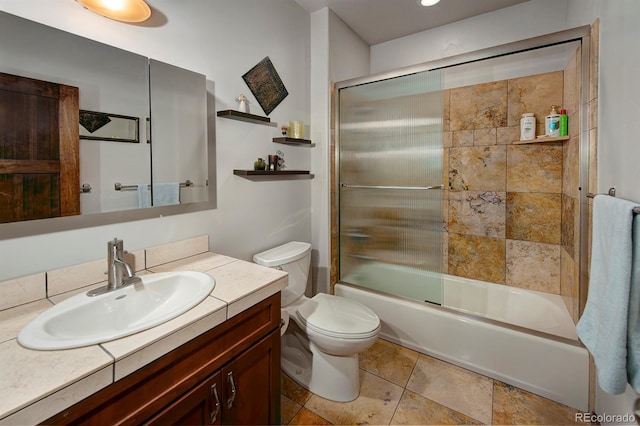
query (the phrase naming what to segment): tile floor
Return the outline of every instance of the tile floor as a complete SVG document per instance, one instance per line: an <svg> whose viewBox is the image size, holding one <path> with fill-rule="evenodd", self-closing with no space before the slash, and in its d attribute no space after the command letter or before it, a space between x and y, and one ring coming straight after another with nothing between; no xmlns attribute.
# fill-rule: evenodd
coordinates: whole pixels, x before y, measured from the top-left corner
<svg viewBox="0 0 640 426"><path fill-rule="evenodd" d="M529 424L562 425L574 424L576 410L531 393L381 339L379 339L370 349L360 355L360 368L361 390L358 398L348 403L333 402L320 397L304 389L283 373L282 378L281 419L283 425L390 425L410 424L417 425L472 424Z"/></svg>

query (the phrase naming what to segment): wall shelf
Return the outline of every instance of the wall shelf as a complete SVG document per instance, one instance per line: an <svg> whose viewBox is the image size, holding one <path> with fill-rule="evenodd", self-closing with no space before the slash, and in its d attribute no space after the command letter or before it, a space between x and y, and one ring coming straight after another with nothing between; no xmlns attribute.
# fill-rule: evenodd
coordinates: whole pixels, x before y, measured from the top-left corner
<svg viewBox="0 0 640 426"><path fill-rule="evenodd" d="M314 147L315 143L314 145L311 140L297 138L285 137L279 137L277 138L273 138L273 142L275 143L279 143L289 145L299 146Z"/></svg>
<svg viewBox="0 0 640 426"><path fill-rule="evenodd" d="M236 169L232 172L237 176L252 180L273 180L296 179L311 179L315 176L306 170L281 170L277 171L255 170L240 170Z"/></svg>
<svg viewBox="0 0 640 426"><path fill-rule="evenodd" d="M217 116L220 117L225 118L257 124L260 124L275 127L277 126L277 123L272 123L270 118L253 114L243 112L235 110L222 110L217 112Z"/></svg>
<svg viewBox="0 0 640 426"><path fill-rule="evenodd" d="M566 141L570 139L570 136L562 136L560 137L539 137L535 139L529 140L522 140L514 141L513 144L532 144L549 142L553 142Z"/></svg>

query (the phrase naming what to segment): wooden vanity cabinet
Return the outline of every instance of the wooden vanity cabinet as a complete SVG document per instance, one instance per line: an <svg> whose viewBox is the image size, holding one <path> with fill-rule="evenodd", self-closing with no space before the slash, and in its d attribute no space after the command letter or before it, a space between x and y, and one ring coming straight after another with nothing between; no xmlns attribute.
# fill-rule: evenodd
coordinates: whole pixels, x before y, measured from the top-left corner
<svg viewBox="0 0 640 426"><path fill-rule="evenodd" d="M166 425L171 424L189 425L226 424L280 424L280 292L209 331L195 338L148 365L47 420L44 424L93 424L97 425L136 424Z"/></svg>
<svg viewBox="0 0 640 426"><path fill-rule="evenodd" d="M149 421L148 425L220 425L261 425L274 424L270 418L270 414L276 411L277 407L273 405L280 399L271 397L272 366L275 346L279 346L279 331L274 331L259 343L252 347L176 401Z"/></svg>

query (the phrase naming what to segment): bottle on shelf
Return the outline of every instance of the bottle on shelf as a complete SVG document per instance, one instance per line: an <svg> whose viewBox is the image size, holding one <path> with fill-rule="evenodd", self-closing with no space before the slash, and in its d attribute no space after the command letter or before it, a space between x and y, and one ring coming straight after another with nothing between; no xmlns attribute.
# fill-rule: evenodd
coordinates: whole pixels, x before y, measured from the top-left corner
<svg viewBox="0 0 640 426"><path fill-rule="evenodd" d="M566 109L562 109L561 108L560 113L559 135L560 136L568 136L568 118L567 114Z"/></svg>
<svg viewBox="0 0 640 426"><path fill-rule="evenodd" d="M560 122L560 116L557 111L558 105L552 105L550 114L545 117L545 133L547 137L556 137L560 136L560 128L559 130Z"/></svg>
<svg viewBox="0 0 640 426"><path fill-rule="evenodd" d="M533 113L523 113L520 122L520 129L521 131L520 140L534 140L536 137L536 121L535 117Z"/></svg>

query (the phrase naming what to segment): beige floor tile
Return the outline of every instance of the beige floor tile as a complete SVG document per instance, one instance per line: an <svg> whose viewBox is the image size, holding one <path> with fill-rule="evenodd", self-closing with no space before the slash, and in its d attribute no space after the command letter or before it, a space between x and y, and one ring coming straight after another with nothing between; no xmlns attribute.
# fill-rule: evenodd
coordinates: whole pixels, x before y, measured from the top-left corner
<svg viewBox="0 0 640 426"><path fill-rule="evenodd" d="M367 424L389 424L403 391L401 387L365 371L360 370L360 395L353 401L344 403L329 401L314 394L304 407L334 424L346 425Z"/></svg>
<svg viewBox="0 0 640 426"><path fill-rule="evenodd" d="M496 381L494 385L493 423L497 425L517 424L521 425L528 424L551 425L571 425L576 424L575 417L576 410L558 403L536 395L521 389Z"/></svg>
<svg viewBox="0 0 640 426"><path fill-rule="evenodd" d="M295 417L291 420L290 425L330 425L333 424L321 417L317 415L305 408L302 408Z"/></svg>
<svg viewBox="0 0 640 426"><path fill-rule="evenodd" d="M283 372L281 372L281 394L292 400L300 405L304 405L309 399L313 394L308 390L304 388L297 383L286 374Z"/></svg>
<svg viewBox="0 0 640 426"><path fill-rule="evenodd" d="M281 424L286 425L296 416L302 407L301 405L295 402L289 398L281 394Z"/></svg>
<svg viewBox="0 0 640 426"><path fill-rule="evenodd" d="M372 347L359 355L360 368L372 373L382 378L404 387L407 383L419 356L418 352L409 349L382 339L378 339Z"/></svg>
<svg viewBox="0 0 640 426"><path fill-rule="evenodd" d="M484 423L490 424L492 411L492 394L493 390L492 379L422 354L418 361L406 388L436 402Z"/></svg>
<svg viewBox="0 0 640 426"><path fill-rule="evenodd" d="M444 425L483 424L465 415L430 400L410 391L405 391L396 410L391 422L392 425Z"/></svg>

